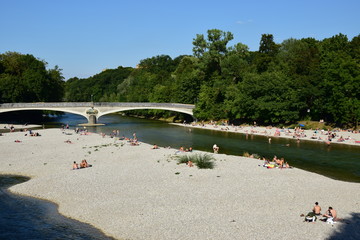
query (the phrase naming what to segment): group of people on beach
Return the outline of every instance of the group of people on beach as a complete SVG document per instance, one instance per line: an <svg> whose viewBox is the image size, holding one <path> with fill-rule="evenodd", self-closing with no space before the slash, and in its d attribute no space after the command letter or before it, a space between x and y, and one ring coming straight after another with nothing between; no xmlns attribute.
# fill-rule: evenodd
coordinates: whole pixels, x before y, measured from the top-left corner
<svg viewBox="0 0 360 240"><path fill-rule="evenodd" d="M320 207L318 202L315 202L315 204L311 212L308 213L305 217L304 222L314 222L316 221L318 217L322 216L323 218L319 220L325 222L332 224L337 221L340 220L337 216L337 213L335 209L334 209L330 206L327 211L323 214L321 214L321 207Z"/></svg>
<svg viewBox="0 0 360 240"><path fill-rule="evenodd" d="M188 126L197 127L206 127L210 126L217 130L226 131L230 131L232 130L236 132L242 130L246 135L251 134L257 134L264 135L268 137L272 136L277 137L291 137L297 140L298 144L300 141L300 139L317 140L323 141L328 145L332 142L344 143L350 140L354 143L358 144L360 141L352 138L350 136L346 137L341 136L339 133L345 134L348 133L356 134L360 131L350 129L346 130L337 128L332 130L316 129L309 129L309 131L313 131L313 134L309 134L305 129L305 125L298 126L292 129L283 127L282 128L278 128L270 126L265 127L265 131L260 131L261 127L257 126L254 121L254 125L237 125L231 124L227 121L218 122L216 121L211 121L207 123L203 122L193 122ZM269 138L269 143L271 143L271 138ZM275 129L275 132L270 130Z"/></svg>
<svg viewBox="0 0 360 240"><path fill-rule="evenodd" d="M33 132L30 128L28 131L28 134L25 134L25 136L29 135L30 136L42 136L37 132ZM26 128L25 131L27 131Z"/></svg>
<svg viewBox="0 0 360 240"><path fill-rule="evenodd" d="M293 168L287 163L284 158L279 158L275 155L272 160L272 162L270 162L270 160L264 157L261 159L265 161L264 162L263 166L269 169L274 168L281 168L279 169L288 168Z"/></svg>
<svg viewBox="0 0 360 240"><path fill-rule="evenodd" d="M85 168L92 167L92 165L88 164L87 160L85 159L83 159L80 164L76 163L76 161L73 162L73 166L72 168L73 170Z"/></svg>
<svg viewBox="0 0 360 240"><path fill-rule="evenodd" d="M192 152L193 150L193 148L192 147L186 148L185 148L182 146L181 146L178 151L175 152L175 154L185 152ZM170 148L170 147L171 146L167 147Z"/></svg>

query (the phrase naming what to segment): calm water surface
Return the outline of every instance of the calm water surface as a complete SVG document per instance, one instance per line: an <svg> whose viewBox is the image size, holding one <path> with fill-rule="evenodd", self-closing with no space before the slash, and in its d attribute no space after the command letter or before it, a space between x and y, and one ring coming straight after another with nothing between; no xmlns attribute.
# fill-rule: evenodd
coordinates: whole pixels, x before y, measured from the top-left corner
<svg viewBox="0 0 360 240"><path fill-rule="evenodd" d="M322 142L304 141L297 143L293 139L272 138L272 142L270 145L267 138L263 136L248 135L236 133L224 132L201 129L192 129L171 125L163 122L122 116L118 114L102 116L98 121L107 125L104 126L87 128L91 131L99 133L104 132L109 134L113 130L120 130L120 134L130 138L135 131L140 141L161 146L170 146L174 148L178 148L182 146L210 152L214 143L220 146L220 153L235 155L243 155L244 152L253 153L270 158L275 155L279 157L284 157L292 166L327 176L331 178L347 181L356 182L360 182L360 146L353 146L337 144L333 144L329 147ZM47 126L54 126L58 127L64 124L68 124L74 129L78 124L86 122L85 118L71 114L66 114L57 118L50 122L46 122Z"/></svg>

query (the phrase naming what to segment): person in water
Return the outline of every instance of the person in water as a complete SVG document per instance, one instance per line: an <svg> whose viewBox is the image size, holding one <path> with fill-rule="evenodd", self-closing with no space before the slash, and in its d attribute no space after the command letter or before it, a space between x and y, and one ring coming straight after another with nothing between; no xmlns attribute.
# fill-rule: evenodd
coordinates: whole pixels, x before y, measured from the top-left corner
<svg viewBox="0 0 360 240"><path fill-rule="evenodd" d="M213 148L214 153L218 153L219 149L219 148L216 143L215 145L214 143Z"/></svg>

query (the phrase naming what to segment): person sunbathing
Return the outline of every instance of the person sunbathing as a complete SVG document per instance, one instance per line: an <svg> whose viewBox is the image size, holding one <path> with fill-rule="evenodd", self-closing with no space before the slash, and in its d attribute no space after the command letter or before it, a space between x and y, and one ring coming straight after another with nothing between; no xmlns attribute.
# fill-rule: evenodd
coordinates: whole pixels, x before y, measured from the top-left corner
<svg viewBox="0 0 360 240"><path fill-rule="evenodd" d="M76 162L75 160L73 163L73 170L78 169L79 169L79 166Z"/></svg>
<svg viewBox="0 0 360 240"><path fill-rule="evenodd" d="M342 136L336 141L339 142L344 142L345 140Z"/></svg>
<svg viewBox="0 0 360 240"><path fill-rule="evenodd" d="M292 167L287 163L289 162L285 162L285 168L294 168Z"/></svg>
<svg viewBox="0 0 360 240"><path fill-rule="evenodd" d="M283 168L285 160L283 159L285 158L281 158L279 161L279 167L282 168Z"/></svg>
<svg viewBox="0 0 360 240"><path fill-rule="evenodd" d="M81 164L80 162L80 168L85 168L93 166L89 164L88 165L87 160L83 159L85 160L82 160Z"/></svg>
<svg viewBox="0 0 360 240"><path fill-rule="evenodd" d="M321 208L318 204L318 202L315 202L315 205L312 210L314 213L314 214L319 216L320 214L321 216Z"/></svg>
<svg viewBox="0 0 360 240"><path fill-rule="evenodd" d="M337 218L337 214L336 210L335 210L331 207L329 207L329 208L325 214L324 213L323 217L326 217L326 221L330 220L331 221L335 221Z"/></svg>

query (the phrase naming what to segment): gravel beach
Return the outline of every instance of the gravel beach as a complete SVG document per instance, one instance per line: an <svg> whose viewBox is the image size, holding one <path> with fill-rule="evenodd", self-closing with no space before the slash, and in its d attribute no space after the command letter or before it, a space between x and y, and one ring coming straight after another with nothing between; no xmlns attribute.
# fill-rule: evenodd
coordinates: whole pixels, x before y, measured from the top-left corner
<svg viewBox="0 0 360 240"><path fill-rule="evenodd" d="M184 127L191 128L196 128L217 131L229 132L252 135L258 135L265 136L271 139L276 138L284 138L295 139L301 141L306 140L310 141L323 142L326 144L343 144L360 146L360 132L352 132L345 130L334 130L330 131L312 130L307 130L299 128L298 131L291 129L271 127L251 126L230 126L232 125L225 126L210 124L203 124L199 123L187 124L171 123L171 124ZM328 136L334 134L334 136L329 142Z"/></svg>
<svg viewBox="0 0 360 240"><path fill-rule="evenodd" d="M269 169L262 167L263 161L255 159L219 154L212 154L215 158L215 169L200 169L177 163L175 158L177 150L168 148L151 149L151 145L142 143L138 146L132 146L126 141L90 133L86 135L76 134L73 130L48 129L36 130L41 136L25 136L24 132L5 133L0 138L0 174L17 174L31 177L30 181L11 187L12 192L52 201L58 204L60 214L91 224L108 235L118 239L152 239L156 240L181 239L354 239L360 239L360 184L334 180L317 174L297 169ZM305 223L300 215L309 213L317 200L324 213L330 205L335 209L343 220L332 225L319 221L312 223ZM72 171L72 162L80 163L85 158L92 167ZM192 153L179 154L193 154L202 152L196 151Z"/></svg>

